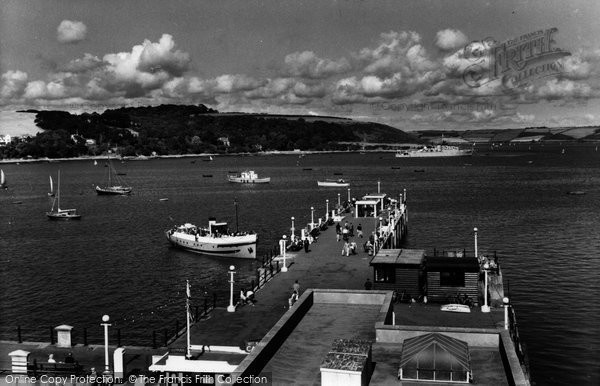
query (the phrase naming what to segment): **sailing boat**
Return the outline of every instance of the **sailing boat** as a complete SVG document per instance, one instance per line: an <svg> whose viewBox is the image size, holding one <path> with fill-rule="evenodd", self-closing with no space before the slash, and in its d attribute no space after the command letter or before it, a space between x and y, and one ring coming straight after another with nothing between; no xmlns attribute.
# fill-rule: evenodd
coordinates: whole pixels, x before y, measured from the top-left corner
<svg viewBox="0 0 600 386"><path fill-rule="evenodd" d="M47 217L51 220L77 220L81 219L81 215L77 214L76 209L60 209L60 169L58 172L58 181L56 197L54 198L50 212L46 212ZM56 211L55 208L55 203L56 205Z"/></svg>
<svg viewBox="0 0 600 386"><path fill-rule="evenodd" d="M132 189L131 187L122 185L117 176L115 174L114 178L112 175L115 171L110 160L110 149L107 152L108 179L108 183L105 187L96 186L96 191L98 195L127 195L131 193ZM117 183L117 185L113 185L113 178Z"/></svg>
<svg viewBox="0 0 600 386"><path fill-rule="evenodd" d="M7 183L6 185L6 180L5 175L2 169L0 169L0 188L7 190L8 188Z"/></svg>
<svg viewBox="0 0 600 386"><path fill-rule="evenodd" d="M50 192L48 192L48 196L50 197L54 197L55 195L53 188L53 180L51 176L49 176L50 190Z"/></svg>

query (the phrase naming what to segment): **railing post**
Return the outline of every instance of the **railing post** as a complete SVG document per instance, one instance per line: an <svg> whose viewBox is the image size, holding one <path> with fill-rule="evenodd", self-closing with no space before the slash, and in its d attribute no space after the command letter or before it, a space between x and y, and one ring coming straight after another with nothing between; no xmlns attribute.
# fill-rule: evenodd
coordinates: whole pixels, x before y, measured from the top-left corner
<svg viewBox="0 0 600 386"><path fill-rule="evenodd" d="M263 272L264 272L264 278L263 285L265 285L267 281L267 272L266 267Z"/></svg>
<svg viewBox="0 0 600 386"><path fill-rule="evenodd" d="M256 276L257 288L260 288L260 274L259 270L256 270Z"/></svg>
<svg viewBox="0 0 600 386"><path fill-rule="evenodd" d="M152 341L153 341L152 348L155 349L157 348L156 337L156 330L153 330L153 334Z"/></svg>
<svg viewBox="0 0 600 386"><path fill-rule="evenodd" d="M88 345L87 338L87 328L84 328L83 331L83 341L84 346L87 346Z"/></svg>
<svg viewBox="0 0 600 386"><path fill-rule="evenodd" d="M251 281L251 287L252 291L255 291L255 281L253 278Z"/></svg>
<svg viewBox="0 0 600 386"><path fill-rule="evenodd" d="M17 328L18 342L18 343L22 343L21 327L20 324Z"/></svg>

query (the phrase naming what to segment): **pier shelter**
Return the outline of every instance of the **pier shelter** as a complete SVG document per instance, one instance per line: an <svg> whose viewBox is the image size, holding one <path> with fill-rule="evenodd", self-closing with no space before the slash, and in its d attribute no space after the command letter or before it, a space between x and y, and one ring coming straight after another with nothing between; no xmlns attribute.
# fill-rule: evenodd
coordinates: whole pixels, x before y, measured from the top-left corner
<svg viewBox="0 0 600 386"><path fill-rule="evenodd" d="M427 277L427 292L428 300L445 302L450 298L452 298L466 294L472 301L477 302L478 296L478 281L480 268L478 260L474 257L431 257L427 256L425 260L425 269Z"/></svg>
<svg viewBox="0 0 600 386"><path fill-rule="evenodd" d="M425 279L423 270L425 255L425 250L415 249L381 249L373 258L369 265L373 267L374 277L374 289L381 290L395 290L399 292L403 292L409 296L417 296L421 294Z"/></svg>
<svg viewBox="0 0 600 386"><path fill-rule="evenodd" d="M379 201L375 200L370 200L363 199L355 201L355 218L364 217L377 217L379 212L378 211Z"/></svg>

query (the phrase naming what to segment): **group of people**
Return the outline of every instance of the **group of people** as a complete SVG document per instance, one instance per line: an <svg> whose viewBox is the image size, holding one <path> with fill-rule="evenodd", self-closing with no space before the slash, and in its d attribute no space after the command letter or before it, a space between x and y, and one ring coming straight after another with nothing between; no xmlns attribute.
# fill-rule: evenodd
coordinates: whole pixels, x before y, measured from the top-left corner
<svg viewBox="0 0 600 386"><path fill-rule="evenodd" d="M342 250L342 256L350 256L350 254L355 255L357 254L357 245L355 241L351 239L354 235L354 226L351 222L350 224L346 222L343 228L340 223L336 223L336 238L339 243L343 239L344 243ZM357 233L357 237L363 238L362 225L359 223L356 229Z"/></svg>
<svg viewBox="0 0 600 386"><path fill-rule="evenodd" d="M240 299L238 304L241 305L251 304L253 307L256 301L254 293L255 292L251 290L245 291L245 289L241 289L240 294Z"/></svg>

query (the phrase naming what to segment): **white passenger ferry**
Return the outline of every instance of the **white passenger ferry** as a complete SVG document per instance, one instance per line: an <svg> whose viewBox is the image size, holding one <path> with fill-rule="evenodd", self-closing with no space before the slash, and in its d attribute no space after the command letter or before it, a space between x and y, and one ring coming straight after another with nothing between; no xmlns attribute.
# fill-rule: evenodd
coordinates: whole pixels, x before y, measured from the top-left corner
<svg viewBox="0 0 600 386"><path fill-rule="evenodd" d="M189 223L174 227L165 232L167 238L173 246L194 252L209 255L252 259L256 258L256 246L258 238L257 233L240 232L230 233L228 229L227 224L223 222L219 223L213 218L211 218L207 228L201 228Z"/></svg>
<svg viewBox="0 0 600 386"><path fill-rule="evenodd" d="M249 184L258 183L270 183L270 177L259 178L258 174L251 170L249 171L245 171L237 175L229 175L228 178L229 182L240 183L251 183Z"/></svg>

